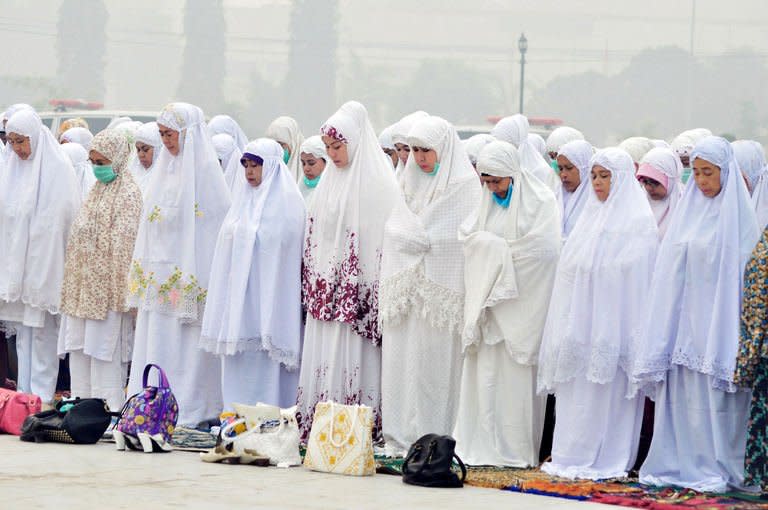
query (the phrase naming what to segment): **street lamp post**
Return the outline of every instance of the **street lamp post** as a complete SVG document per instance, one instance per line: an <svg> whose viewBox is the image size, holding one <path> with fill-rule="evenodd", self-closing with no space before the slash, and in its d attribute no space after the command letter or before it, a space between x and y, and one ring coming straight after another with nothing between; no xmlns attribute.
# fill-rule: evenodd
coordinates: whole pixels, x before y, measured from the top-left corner
<svg viewBox="0 0 768 510"><path fill-rule="evenodd" d="M518 48L520 52L521 56L521 66L520 89L519 113L523 114L524 88L524 79L525 59L525 55L527 51L528 47L528 42L523 32L520 37L518 41Z"/></svg>

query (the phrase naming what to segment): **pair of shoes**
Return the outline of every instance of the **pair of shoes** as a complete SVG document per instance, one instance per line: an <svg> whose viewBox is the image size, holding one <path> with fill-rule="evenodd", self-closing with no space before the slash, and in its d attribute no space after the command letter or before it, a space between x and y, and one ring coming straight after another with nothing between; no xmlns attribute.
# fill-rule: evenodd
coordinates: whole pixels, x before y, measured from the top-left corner
<svg viewBox="0 0 768 510"><path fill-rule="evenodd" d="M254 451L246 448L241 451L235 452L233 447L234 443L219 444L206 453L200 453L201 460L205 462L214 463L246 464L248 465L269 466L269 458L261 455Z"/></svg>
<svg viewBox="0 0 768 510"><path fill-rule="evenodd" d="M115 428L112 433L116 445L116 449L120 451L125 451L126 449L137 451L143 451L144 453L165 452L172 452L172 445L164 439L163 435L159 433L152 435L145 433L138 433L136 437L125 434Z"/></svg>
<svg viewBox="0 0 768 510"><path fill-rule="evenodd" d="M248 464L252 465L265 466L269 466L269 457L263 455L249 447L246 441L242 441L248 437L247 431L239 434L237 431L242 429L246 420L241 419L235 420L226 419L230 417L223 417L221 426L217 437L217 441L215 446L207 452L199 454L203 462L216 463Z"/></svg>

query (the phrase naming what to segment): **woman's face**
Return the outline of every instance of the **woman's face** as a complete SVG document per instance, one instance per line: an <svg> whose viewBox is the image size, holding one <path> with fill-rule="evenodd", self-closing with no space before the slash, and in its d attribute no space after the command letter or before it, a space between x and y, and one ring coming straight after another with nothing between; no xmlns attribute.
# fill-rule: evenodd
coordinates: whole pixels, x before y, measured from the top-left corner
<svg viewBox="0 0 768 510"><path fill-rule="evenodd" d="M246 179L250 185L254 187L258 187L261 183L262 179L263 165L249 159L244 158L243 166L244 166L245 175Z"/></svg>
<svg viewBox="0 0 768 510"><path fill-rule="evenodd" d="M400 143L395 143L396 152L399 158L403 165L405 165L407 161L408 157L410 153L410 148L408 145Z"/></svg>
<svg viewBox="0 0 768 510"><path fill-rule="evenodd" d="M31 142L29 137L14 133L7 133L7 142L11 147L15 154L22 160L27 160L31 154Z"/></svg>
<svg viewBox="0 0 768 510"><path fill-rule="evenodd" d="M330 158L338 169L346 168L350 162L346 144L334 138L323 135L322 139L326 147L326 150Z"/></svg>
<svg viewBox="0 0 768 510"><path fill-rule="evenodd" d="M559 174L563 187L567 192L572 193L578 188L581 183L579 170L571 161L564 156L558 155L556 160L559 170Z"/></svg>
<svg viewBox="0 0 768 510"><path fill-rule="evenodd" d="M697 186L704 195L709 198L714 198L720 193L721 189L720 177L721 173L721 168L710 162L697 157L693 162L693 172L695 181Z"/></svg>
<svg viewBox="0 0 768 510"><path fill-rule="evenodd" d="M383 148L383 152L389 157L392 163L393 167L396 167L398 162L399 158L398 154L396 150L387 148Z"/></svg>
<svg viewBox="0 0 768 510"><path fill-rule="evenodd" d="M164 145L167 149L173 156L177 156L180 152L179 135L180 135L179 131L174 130L164 125L158 124L158 127L161 138Z"/></svg>
<svg viewBox="0 0 768 510"><path fill-rule="evenodd" d="M325 168L325 162L322 158L318 158L311 154L302 152L300 156L303 172L307 179L314 179L320 175Z"/></svg>
<svg viewBox="0 0 768 510"><path fill-rule="evenodd" d="M148 169L152 166L154 149L153 146L140 142L136 142L136 148L139 161L144 168Z"/></svg>
<svg viewBox="0 0 768 510"><path fill-rule="evenodd" d="M610 193L611 185L611 171L606 168L599 165L594 165L591 171L591 176L593 188L599 201L604 202L606 201Z"/></svg>
<svg viewBox="0 0 768 510"><path fill-rule="evenodd" d="M438 161L437 155L434 149L419 147L412 147L413 156L414 160L422 171L426 173L431 173L433 172Z"/></svg>
<svg viewBox="0 0 768 510"><path fill-rule="evenodd" d="M666 197L668 193L665 187L659 182L646 176L639 177L639 182L643 185L650 198L653 200L662 200Z"/></svg>
<svg viewBox="0 0 768 510"><path fill-rule="evenodd" d="M489 190L499 197L503 199L507 197L509 188L512 181L512 177L504 177L494 176L487 174L481 174L481 182L487 186Z"/></svg>
<svg viewBox="0 0 768 510"><path fill-rule="evenodd" d="M98 166L111 165L112 161L105 156L99 152L95 150L90 150L89 155L89 159L92 164Z"/></svg>

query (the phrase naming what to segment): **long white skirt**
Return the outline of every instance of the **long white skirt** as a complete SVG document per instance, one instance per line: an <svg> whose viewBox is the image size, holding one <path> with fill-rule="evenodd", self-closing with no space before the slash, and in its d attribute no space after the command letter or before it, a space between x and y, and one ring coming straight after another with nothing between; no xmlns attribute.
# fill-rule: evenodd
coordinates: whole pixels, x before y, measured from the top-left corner
<svg viewBox="0 0 768 510"><path fill-rule="evenodd" d="M744 460L747 437L747 424L751 394L747 391L728 393L712 388L712 377L675 364L668 372L666 380L658 390L655 401L654 431L649 453L640 471L640 482L653 485L676 485L700 491L724 492L728 487L739 489L743 488L744 472Z"/></svg>
<svg viewBox="0 0 768 510"><path fill-rule="evenodd" d="M382 352L382 424L387 453L392 455L405 454L411 445L424 434L433 433L444 435L452 433L456 420L461 380L462 363L460 337L451 335L447 330L436 330L423 317L411 316L394 326L384 325Z"/></svg>
<svg viewBox="0 0 768 510"><path fill-rule="evenodd" d="M307 441L310 432L315 407L318 402L329 401L345 404L363 404L371 407L374 415L374 439L380 435L380 420L381 398L380 389L381 367L381 350L369 340L356 334L347 323L319 321L311 317L307 317L297 401L297 414L299 418L302 441Z"/></svg>
<svg viewBox="0 0 768 510"><path fill-rule="evenodd" d="M222 375L222 390L225 407L230 410L233 403L254 404L260 402L287 408L295 405L299 374L299 370L287 371L283 365L271 359L266 351L249 351L231 355L221 355Z"/></svg>
<svg viewBox="0 0 768 510"><path fill-rule="evenodd" d="M612 382L605 384L594 384L581 376L558 387L556 392L555 425L552 452L552 461L542 465L542 470L550 474L570 478L601 479L626 476L636 460L643 414L644 399L636 397L631 399L624 398L627 392L627 378L620 369Z"/></svg>
<svg viewBox="0 0 768 510"><path fill-rule="evenodd" d="M481 344L476 352L466 353L464 360L457 422L453 435L457 442L456 450L465 463L475 465L490 465L516 467L526 467L537 466L547 397L536 395L536 366L527 366L516 363L507 352L505 342L493 345Z"/></svg>
<svg viewBox="0 0 768 510"><path fill-rule="evenodd" d="M196 427L200 422L218 417L222 408L221 383L221 362L216 356L204 351L198 347L201 331L199 325L181 324L175 317L152 311L140 311L137 318L134 349L128 388L128 394L132 395L142 390L142 378L145 365L150 362L159 365L165 372L179 406L178 426ZM151 375L149 384L155 384L155 378Z"/></svg>
<svg viewBox="0 0 768 510"><path fill-rule="evenodd" d="M127 367L133 343L134 321L130 314L110 311L104 320L94 320L62 315L58 339L58 354L62 358L66 353L70 354L71 391L73 396L84 398L93 397L105 399L113 411L119 411L125 400L125 382Z"/></svg>

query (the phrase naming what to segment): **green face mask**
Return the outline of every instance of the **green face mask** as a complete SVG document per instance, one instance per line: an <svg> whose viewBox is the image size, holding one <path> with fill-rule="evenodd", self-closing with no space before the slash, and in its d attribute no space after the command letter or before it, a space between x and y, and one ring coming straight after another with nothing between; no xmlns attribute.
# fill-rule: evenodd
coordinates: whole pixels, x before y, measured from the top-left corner
<svg viewBox="0 0 768 510"><path fill-rule="evenodd" d="M111 164L109 165L92 165L94 174L96 178L100 181L104 183L109 183L113 181L117 176L114 172Z"/></svg>
<svg viewBox="0 0 768 510"><path fill-rule="evenodd" d="M692 172L691 167L687 167L683 169L683 173L682 174L681 179L684 184L688 181Z"/></svg>
<svg viewBox="0 0 768 510"><path fill-rule="evenodd" d="M558 164L556 160L552 160L550 164L555 173L559 174L559 168Z"/></svg>
<svg viewBox="0 0 768 510"><path fill-rule="evenodd" d="M428 173L427 174L427 175L434 176L437 174L440 166L439 162L437 163L436 163L434 168L432 172Z"/></svg>
<svg viewBox="0 0 768 510"><path fill-rule="evenodd" d="M315 188L319 182L321 175L319 175L313 179L310 179L306 177L306 175L303 177L304 183L308 188Z"/></svg>
<svg viewBox="0 0 768 510"><path fill-rule="evenodd" d="M284 149L284 151L283 160L285 164L289 164L288 163L290 159L290 152L286 149Z"/></svg>

